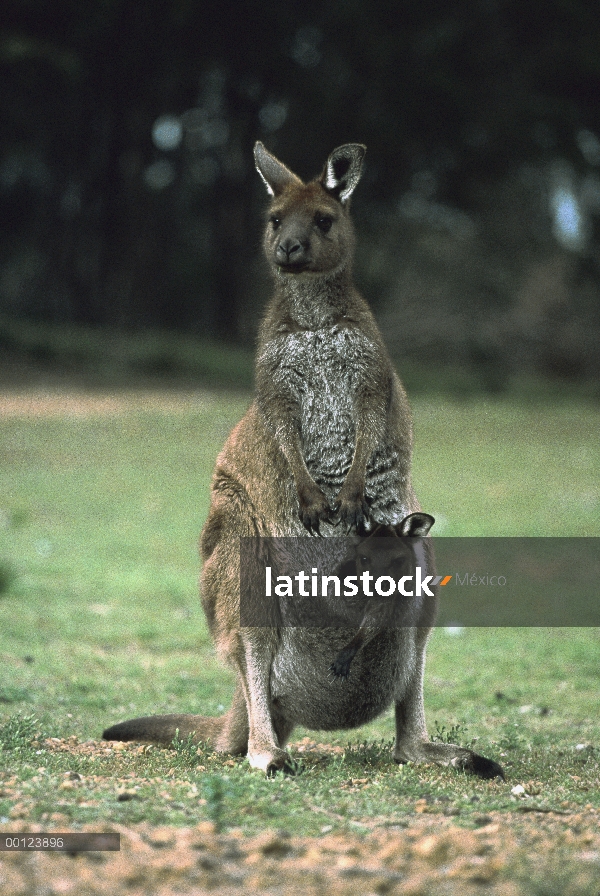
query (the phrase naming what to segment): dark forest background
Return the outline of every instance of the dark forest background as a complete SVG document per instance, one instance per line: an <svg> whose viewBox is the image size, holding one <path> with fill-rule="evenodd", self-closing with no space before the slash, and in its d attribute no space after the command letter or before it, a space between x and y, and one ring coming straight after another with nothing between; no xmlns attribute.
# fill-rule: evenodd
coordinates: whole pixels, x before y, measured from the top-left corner
<svg viewBox="0 0 600 896"><path fill-rule="evenodd" d="M589 383L600 375L600 8L588 0L422 0L418 3L383 0L307 0L302 4L200 0L3 0L0 16L0 347L16 351L25 326L109 328L111 333L164 332L250 347L269 287L259 253L264 188L253 167L252 146L257 138L305 179L318 173L331 149L344 142L364 142L368 147L366 173L353 201L358 234L357 280L381 321L393 353L424 366L475 369L486 389L502 389L510 376L530 375Z"/></svg>

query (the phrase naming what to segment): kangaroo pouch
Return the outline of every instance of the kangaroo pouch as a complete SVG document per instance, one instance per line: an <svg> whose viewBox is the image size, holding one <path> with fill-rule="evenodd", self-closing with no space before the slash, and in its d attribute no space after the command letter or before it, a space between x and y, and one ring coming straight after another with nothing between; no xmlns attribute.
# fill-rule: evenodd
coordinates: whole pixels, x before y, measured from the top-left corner
<svg viewBox="0 0 600 896"><path fill-rule="evenodd" d="M280 642L272 664L270 684L272 702L278 713L291 723L311 729L333 730L357 727L374 719L384 711L395 701L401 701L414 671L416 662L415 629L400 629L383 631L358 654L353 664L351 676L345 680L333 680L329 672L331 660L353 634L352 630L336 629L312 629L286 627L280 630Z"/></svg>

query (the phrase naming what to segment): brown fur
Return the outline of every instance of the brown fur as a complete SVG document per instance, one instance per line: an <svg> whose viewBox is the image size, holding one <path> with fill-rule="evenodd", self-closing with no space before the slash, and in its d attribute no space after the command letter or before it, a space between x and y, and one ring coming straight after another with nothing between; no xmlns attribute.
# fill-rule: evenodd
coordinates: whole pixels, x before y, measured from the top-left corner
<svg viewBox="0 0 600 896"><path fill-rule="evenodd" d="M321 176L306 185L259 143L255 148L256 166L272 198L263 245L276 285L261 328L256 363L256 398L244 418L234 428L216 462L209 515L201 536L203 608L218 652L236 672L238 681L231 709L219 719L188 715L157 716L125 722L104 731L104 738L170 743L176 733L211 743L216 750L248 756L250 765L270 773L293 766L284 746L296 724L325 729L350 728L371 720L393 703L396 709L395 761L431 761L468 769L487 778L503 773L499 765L455 745L430 743L425 728L422 693L424 659L432 609L425 607L414 627L396 629L380 624L380 604L368 606L359 632L271 625L258 628L240 626L240 536L334 536L348 532L364 537L379 524L404 535L418 534L419 507L410 480L412 430L407 398L392 366L372 314L352 283L353 232L348 202L361 174L364 147L352 143L333 151ZM352 674L345 682L332 682L328 674L333 659L350 646ZM424 563L433 562L427 548Z"/></svg>

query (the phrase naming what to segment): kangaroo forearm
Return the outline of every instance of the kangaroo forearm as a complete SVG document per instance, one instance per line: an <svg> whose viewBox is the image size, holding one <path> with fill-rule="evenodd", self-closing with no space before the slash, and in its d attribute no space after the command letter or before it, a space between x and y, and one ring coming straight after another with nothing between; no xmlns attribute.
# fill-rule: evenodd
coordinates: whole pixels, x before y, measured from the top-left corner
<svg viewBox="0 0 600 896"><path fill-rule="evenodd" d="M295 427L289 425L289 421L280 420L279 426L271 420L271 430L281 452L284 456L288 464L298 491L315 483L310 473L306 464L302 450L300 435Z"/></svg>
<svg viewBox="0 0 600 896"><path fill-rule="evenodd" d="M350 490L364 492L366 472L367 465L377 446L382 444L385 438L385 424L386 420L385 409L378 408L377 405L366 408L362 414L357 414L357 428L354 452L351 465L344 484Z"/></svg>

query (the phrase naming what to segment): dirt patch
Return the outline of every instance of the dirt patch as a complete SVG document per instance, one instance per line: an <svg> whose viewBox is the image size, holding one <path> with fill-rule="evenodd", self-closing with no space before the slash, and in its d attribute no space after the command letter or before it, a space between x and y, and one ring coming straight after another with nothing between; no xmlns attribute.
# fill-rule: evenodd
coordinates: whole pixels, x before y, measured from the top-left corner
<svg viewBox="0 0 600 896"><path fill-rule="evenodd" d="M0 417L69 417L84 418L98 416L113 416L137 412L183 413L191 410L209 406L216 399L209 392L200 390L133 390L98 392L91 392L83 390L36 389L25 391L6 391L0 395Z"/></svg>
<svg viewBox="0 0 600 896"><path fill-rule="evenodd" d="M120 852L55 853L0 853L0 892L17 896L72 894L88 896L110 892L112 896L170 896L206 892L221 896L234 893L297 894L446 894L491 893L506 896L539 892L569 894L595 893L594 884L600 877L600 838L596 817L584 812L567 819L551 817L523 818L493 814L475 829L461 828L450 820L417 816L406 825L362 835L324 832L320 838L297 838L284 831L266 831L250 838L237 829L220 833L209 820L189 828L154 827L144 824L131 828L116 824L84 825L77 830L120 833ZM15 823L0 826L0 833L67 832L65 824L46 827ZM536 879L548 889L537 890Z"/></svg>
<svg viewBox="0 0 600 896"><path fill-rule="evenodd" d="M112 896L171 896L209 892L215 896L251 893L343 896L350 894L397 894L401 896L424 894L496 894L502 896L549 894L597 896L600 877L600 817L591 806L583 810L492 812L474 816L464 823L434 812L424 799L415 802L414 813L392 823L376 820L356 831L336 831L348 819L323 817L320 837L297 837L284 830L266 830L252 837L235 827L220 831L211 820L186 828L159 827L144 823L132 827L114 823L73 825L58 811L42 823L27 822L28 806L15 778L4 781L4 792L17 800L8 822L0 825L0 834L55 834L71 832L119 833L120 852L0 852L0 893L15 896L71 894L93 896L110 892ZM144 752L145 746L91 741L80 743L75 736L67 739L49 738L42 743L46 750L99 756L113 751ZM341 748L302 739L293 747L299 752L310 753L313 759Z"/></svg>

